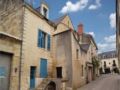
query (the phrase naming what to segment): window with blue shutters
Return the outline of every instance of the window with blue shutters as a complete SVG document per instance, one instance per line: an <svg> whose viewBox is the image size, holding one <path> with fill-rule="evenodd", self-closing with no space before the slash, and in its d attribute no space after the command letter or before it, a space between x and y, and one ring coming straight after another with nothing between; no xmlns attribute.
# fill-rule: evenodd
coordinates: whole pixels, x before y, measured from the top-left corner
<svg viewBox="0 0 120 90"><path fill-rule="evenodd" d="M38 33L38 47L43 48L47 48L45 49L50 50L50 44L51 42L50 35L46 33L41 30L39 30ZM46 40L47 40L47 41L46 42Z"/></svg>
<svg viewBox="0 0 120 90"><path fill-rule="evenodd" d="M38 35L38 47L43 48L45 48L46 37L46 33L42 32L44 31L39 30Z"/></svg>
<svg viewBox="0 0 120 90"><path fill-rule="evenodd" d="M48 37L47 41L48 39L47 44L47 50L50 50L50 35L48 35Z"/></svg>

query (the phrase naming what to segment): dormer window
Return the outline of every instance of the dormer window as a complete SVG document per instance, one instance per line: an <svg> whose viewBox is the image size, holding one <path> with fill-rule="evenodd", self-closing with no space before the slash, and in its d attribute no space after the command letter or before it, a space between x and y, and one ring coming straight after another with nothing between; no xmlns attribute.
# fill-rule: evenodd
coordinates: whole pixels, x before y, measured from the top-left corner
<svg viewBox="0 0 120 90"><path fill-rule="evenodd" d="M48 3L42 2L41 4L40 11L42 15L48 19L49 17L49 8L47 4Z"/></svg>
<svg viewBox="0 0 120 90"><path fill-rule="evenodd" d="M43 13L46 18L47 16L47 12L48 12L46 8L44 6L43 11Z"/></svg>

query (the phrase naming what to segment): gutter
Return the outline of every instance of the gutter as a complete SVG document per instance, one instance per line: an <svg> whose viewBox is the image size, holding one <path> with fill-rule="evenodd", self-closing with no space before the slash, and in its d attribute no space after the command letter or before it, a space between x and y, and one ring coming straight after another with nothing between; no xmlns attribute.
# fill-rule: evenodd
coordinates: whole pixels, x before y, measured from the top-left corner
<svg viewBox="0 0 120 90"><path fill-rule="evenodd" d="M25 3L24 4L24 0L22 2L22 17L21 15L22 19L21 18L22 22L22 26L21 24L22 29L21 33L22 31L21 38L22 42L21 43L20 52L20 56L19 69L19 83L18 90L21 90L21 86L22 76L21 78L22 74L22 58L23 54L22 56L23 48L23 41L24 27L24 15L25 11L24 7L23 7Z"/></svg>

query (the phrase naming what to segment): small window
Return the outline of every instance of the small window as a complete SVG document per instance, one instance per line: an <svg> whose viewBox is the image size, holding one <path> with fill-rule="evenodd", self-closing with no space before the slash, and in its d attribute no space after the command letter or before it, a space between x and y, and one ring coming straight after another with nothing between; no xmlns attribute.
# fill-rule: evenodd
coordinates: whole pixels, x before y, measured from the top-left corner
<svg viewBox="0 0 120 90"><path fill-rule="evenodd" d="M77 48L76 50L76 58L78 59L79 54L79 50Z"/></svg>
<svg viewBox="0 0 120 90"><path fill-rule="evenodd" d="M106 61L104 61L104 68L106 68Z"/></svg>
<svg viewBox="0 0 120 90"><path fill-rule="evenodd" d="M83 65L81 65L82 71L82 76L84 76L84 69Z"/></svg>
<svg viewBox="0 0 120 90"><path fill-rule="evenodd" d="M62 67L56 67L57 74L57 78L62 78Z"/></svg>
<svg viewBox="0 0 120 90"><path fill-rule="evenodd" d="M113 62L113 66L116 66L116 63L114 59Z"/></svg>
<svg viewBox="0 0 120 90"><path fill-rule="evenodd" d="M48 11L44 6L43 10L45 18L46 16L47 18L47 13Z"/></svg>

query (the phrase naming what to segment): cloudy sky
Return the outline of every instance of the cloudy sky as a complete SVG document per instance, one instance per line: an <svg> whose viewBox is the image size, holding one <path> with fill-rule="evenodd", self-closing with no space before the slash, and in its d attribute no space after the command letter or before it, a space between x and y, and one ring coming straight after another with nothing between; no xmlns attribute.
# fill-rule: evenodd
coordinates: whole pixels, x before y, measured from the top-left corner
<svg viewBox="0 0 120 90"><path fill-rule="evenodd" d="M116 23L115 18L115 0L44 0L48 3L50 10L50 19L52 20L57 18L67 13L70 17L72 21L75 28L76 30L79 23L83 23L84 27L84 32L94 35L92 36L94 37L99 49L99 52L110 51L110 50L114 50L116 45L115 43L116 39L115 30ZM37 7L39 6L40 0L35 0L34 6L35 5Z"/></svg>

